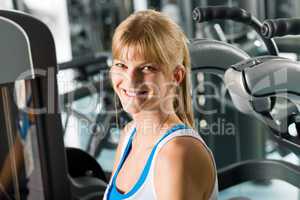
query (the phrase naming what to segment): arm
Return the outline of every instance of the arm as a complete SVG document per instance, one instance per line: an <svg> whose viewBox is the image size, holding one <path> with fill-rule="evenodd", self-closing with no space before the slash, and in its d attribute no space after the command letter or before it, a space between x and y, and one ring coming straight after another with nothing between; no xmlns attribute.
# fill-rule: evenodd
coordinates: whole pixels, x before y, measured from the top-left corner
<svg viewBox="0 0 300 200"><path fill-rule="evenodd" d="M187 199L192 200L204 200L208 199L213 189L216 174L212 160L206 148L200 142L193 138L187 137L179 137L170 141L161 151L158 155L155 167L154 185L158 200L170 199L175 200L183 200Z"/></svg>

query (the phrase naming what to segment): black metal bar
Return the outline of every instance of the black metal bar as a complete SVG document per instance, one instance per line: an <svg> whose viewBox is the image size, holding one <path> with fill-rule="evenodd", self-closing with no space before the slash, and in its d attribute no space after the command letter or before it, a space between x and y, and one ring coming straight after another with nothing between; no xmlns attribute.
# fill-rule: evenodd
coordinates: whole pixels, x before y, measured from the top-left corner
<svg viewBox="0 0 300 200"><path fill-rule="evenodd" d="M20 9L19 6L19 2L18 4L19 0L12 0L13 8L15 10L19 10Z"/></svg>
<svg viewBox="0 0 300 200"><path fill-rule="evenodd" d="M261 30L263 26L261 22L259 20L252 16L252 20L250 24L249 24L252 28L256 29L255 30L261 38L266 46L270 54L271 55L278 56L278 49L276 44L272 38L266 38L262 35Z"/></svg>
<svg viewBox="0 0 300 200"><path fill-rule="evenodd" d="M93 55L80 58L74 59L73 60L68 62L62 63L58 65L59 69L59 70L74 69L84 68L87 66L95 64L104 63L108 65L108 61L110 57L110 53L102 52L104 53L98 53Z"/></svg>
<svg viewBox="0 0 300 200"><path fill-rule="evenodd" d="M255 17L250 14L252 13L247 12L247 11L237 7L217 6L210 6L208 7L196 7L193 11L193 18L196 22L201 23L206 21L219 20L230 20L245 24L249 26L255 30L262 39L264 42L270 54L270 55L274 55L277 56L278 54L278 49L274 41L275 40L264 38L261 33L262 23Z"/></svg>
<svg viewBox="0 0 300 200"><path fill-rule="evenodd" d="M99 81L97 82L95 82L82 87L74 90L75 91L68 92L61 95L60 94L60 99L62 99L64 104L64 105L70 103L71 103L85 97L89 96L93 94L93 92L99 92L100 86L104 88L108 88L110 83L111 82L106 82L102 83ZM90 88L93 88L93 91L90 90ZM102 86L101 85L101 84L106 84ZM72 102L69 102L70 101Z"/></svg>

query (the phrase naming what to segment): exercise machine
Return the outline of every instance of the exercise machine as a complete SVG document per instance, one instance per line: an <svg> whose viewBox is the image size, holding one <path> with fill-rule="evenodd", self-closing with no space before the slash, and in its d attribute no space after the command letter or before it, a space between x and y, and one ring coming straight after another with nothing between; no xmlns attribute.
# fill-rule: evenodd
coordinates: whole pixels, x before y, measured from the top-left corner
<svg viewBox="0 0 300 200"><path fill-rule="evenodd" d="M88 167L84 168L81 173L75 174L68 170L76 164L67 162L68 154L72 155L73 150L64 150L63 135L58 103L57 80L56 82L57 67L54 40L46 25L29 15L19 12L0 10L0 17L0 66L4 69L0 76L1 100L1 125L0 181L0 191L1 199L100 199L106 187L105 181L100 179L101 175L92 168Z"/></svg>

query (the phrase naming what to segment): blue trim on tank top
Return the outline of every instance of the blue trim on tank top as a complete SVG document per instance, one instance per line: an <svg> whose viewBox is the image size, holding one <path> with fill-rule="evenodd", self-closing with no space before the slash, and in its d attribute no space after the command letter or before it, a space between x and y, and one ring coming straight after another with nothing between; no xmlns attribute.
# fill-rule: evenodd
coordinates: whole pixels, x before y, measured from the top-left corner
<svg viewBox="0 0 300 200"><path fill-rule="evenodd" d="M131 189L127 193L123 194L118 191L116 185L116 179L119 172L124 163L124 162L128 155L131 149L132 141L133 137L136 132L136 128L135 127L131 134L122 157L121 161L120 161L117 169L112 179L112 183L109 189L107 196L107 200L121 200L129 197L136 193L143 184L145 181L150 169L151 163L153 159L155 151L157 148L159 143L165 138L172 133L180 129L183 129L190 128L186 125L181 123L175 125L166 132L159 140L155 145L152 150L144 168L138 180Z"/></svg>

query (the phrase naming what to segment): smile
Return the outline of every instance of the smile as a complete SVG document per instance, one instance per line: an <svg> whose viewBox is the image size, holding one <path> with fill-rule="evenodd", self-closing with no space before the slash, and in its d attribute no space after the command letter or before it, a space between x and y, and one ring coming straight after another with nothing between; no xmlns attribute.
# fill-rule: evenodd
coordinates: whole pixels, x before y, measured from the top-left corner
<svg viewBox="0 0 300 200"><path fill-rule="evenodd" d="M124 90L126 89L121 89L122 93L127 96L130 97L141 97L146 96L148 92L146 91L135 91L135 92Z"/></svg>

